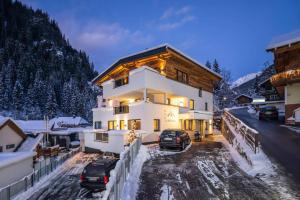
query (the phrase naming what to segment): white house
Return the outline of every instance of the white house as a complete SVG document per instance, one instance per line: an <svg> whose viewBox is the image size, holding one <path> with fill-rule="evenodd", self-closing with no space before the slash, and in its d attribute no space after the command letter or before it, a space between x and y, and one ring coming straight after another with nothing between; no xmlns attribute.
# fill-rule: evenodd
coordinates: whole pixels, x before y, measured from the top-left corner
<svg viewBox="0 0 300 200"><path fill-rule="evenodd" d="M2 188L17 181L30 174L33 172L33 157L34 157L36 153L28 151L29 152L12 152L0 153L0 188Z"/></svg>
<svg viewBox="0 0 300 200"><path fill-rule="evenodd" d="M186 130L191 133L197 131L208 134L212 132L213 107L213 92L214 84L221 79L220 75L212 71L201 64L172 47L168 45L162 45L122 58L112 65L106 70L94 79L93 83L103 88L102 95L98 96L98 107L93 109L93 130L85 133L85 146L87 150L96 149L103 151L110 151L118 153L124 148L129 130L135 130L140 132L144 142L151 142L156 141L162 130L173 128Z"/></svg>
<svg viewBox="0 0 300 200"><path fill-rule="evenodd" d="M10 118L7 118L0 116L0 152L12 152L16 150L19 146L27 137L27 136L23 131L17 124L15 121Z"/></svg>

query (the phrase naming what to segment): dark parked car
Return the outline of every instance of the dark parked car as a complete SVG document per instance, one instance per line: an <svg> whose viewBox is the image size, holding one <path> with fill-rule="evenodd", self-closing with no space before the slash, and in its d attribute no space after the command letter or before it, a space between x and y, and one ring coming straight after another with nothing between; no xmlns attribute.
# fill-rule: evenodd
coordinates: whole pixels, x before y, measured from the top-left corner
<svg viewBox="0 0 300 200"><path fill-rule="evenodd" d="M80 184L81 186L91 190L105 190L106 188L106 184L108 183L109 179L110 171L114 169L118 160L116 159L102 159L102 158L88 164L84 169L81 175L80 176Z"/></svg>
<svg viewBox="0 0 300 200"><path fill-rule="evenodd" d="M276 119L277 121L278 117L278 112L276 107L274 106L265 106L267 107L260 108L259 116L259 120L266 119Z"/></svg>
<svg viewBox="0 0 300 200"><path fill-rule="evenodd" d="M180 148L181 150L185 149L186 146L190 144L191 141L189 136L186 132L182 130L172 129L167 129L162 132L159 138L159 145L161 149L166 148Z"/></svg>

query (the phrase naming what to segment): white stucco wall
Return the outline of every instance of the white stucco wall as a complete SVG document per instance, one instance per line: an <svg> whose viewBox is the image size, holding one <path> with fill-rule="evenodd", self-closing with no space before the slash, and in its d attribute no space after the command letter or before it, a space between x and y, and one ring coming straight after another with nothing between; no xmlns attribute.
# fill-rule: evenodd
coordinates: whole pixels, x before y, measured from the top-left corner
<svg viewBox="0 0 300 200"><path fill-rule="evenodd" d="M123 133L119 132L117 133L113 131L109 131L108 142L104 142L98 141L95 140L95 135L96 129L95 131L87 132L84 133L84 137L85 145L83 146L95 149L98 149L104 152L106 151L110 152L119 153L124 149L124 146L127 142L127 136L124 131Z"/></svg>
<svg viewBox="0 0 300 200"><path fill-rule="evenodd" d="M144 89L144 88L151 89L176 96L186 97L187 99L186 104L188 104L188 99L193 99L195 102L195 110L205 110L205 102L209 103L208 104L208 111L213 111L213 94L206 91L202 91L202 97L199 97L199 89L190 86L167 78L163 76L151 68L147 67L142 67L137 69L130 72L129 79L129 83L120 87L114 88L114 83L112 79L102 84L103 88L103 98L108 99L115 98L121 95L123 95L133 91L140 91Z"/></svg>
<svg viewBox="0 0 300 200"><path fill-rule="evenodd" d="M286 104L300 104L300 83L292 83L294 84L289 84L286 86L285 87L285 98Z"/></svg>
<svg viewBox="0 0 300 200"><path fill-rule="evenodd" d="M3 152L13 152L18 145L23 141L22 137L17 134L13 129L8 126L4 126L1 130L0 128L0 146L2 146ZM14 144L15 146L15 148L7 149L6 150L6 145L10 145L8 144Z"/></svg>
<svg viewBox="0 0 300 200"><path fill-rule="evenodd" d="M0 167L0 188L4 187L19 180L33 172L33 155L26 158L13 163L3 167ZM0 163L1 161L1 156L0 158Z"/></svg>

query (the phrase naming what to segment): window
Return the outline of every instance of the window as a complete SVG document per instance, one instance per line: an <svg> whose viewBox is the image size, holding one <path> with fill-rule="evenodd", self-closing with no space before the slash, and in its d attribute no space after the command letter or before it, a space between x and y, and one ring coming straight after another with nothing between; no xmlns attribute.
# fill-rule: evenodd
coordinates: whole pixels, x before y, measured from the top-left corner
<svg viewBox="0 0 300 200"><path fill-rule="evenodd" d="M208 111L208 104L209 103L205 102L205 111Z"/></svg>
<svg viewBox="0 0 300 200"><path fill-rule="evenodd" d="M141 130L141 120L139 119L131 119L133 120L128 120L128 130Z"/></svg>
<svg viewBox="0 0 300 200"><path fill-rule="evenodd" d="M154 131L160 131L160 119L154 119L153 123L154 121Z"/></svg>
<svg viewBox="0 0 300 200"><path fill-rule="evenodd" d="M184 122L184 126L185 130L192 130L193 128L193 120L185 120Z"/></svg>
<svg viewBox="0 0 300 200"><path fill-rule="evenodd" d="M167 105L170 105L171 103L171 102L170 98L167 98Z"/></svg>
<svg viewBox="0 0 300 200"><path fill-rule="evenodd" d="M15 144L8 144L10 145L6 145L6 149L10 149L15 148Z"/></svg>
<svg viewBox="0 0 300 200"><path fill-rule="evenodd" d="M0 152L3 152L3 148L4 147L0 146Z"/></svg>
<svg viewBox="0 0 300 200"><path fill-rule="evenodd" d="M190 110L194 110L194 101L195 100L191 99L189 101L189 108Z"/></svg>
<svg viewBox="0 0 300 200"><path fill-rule="evenodd" d="M115 120L111 120L113 121L108 121L108 130L116 130L117 128L117 124Z"/></svg>
<svg viewBox="0 0 300 200"><path fill-rule="evenodd" d="M102 127L102 125L101 121L95 121L94 125L94 129L101 129Z"/></svg>
<svg viewBox="0 0 300 200"><path fill-rule="evenodd" d="M95 141L108 142L108 133L95 133Z"/></svg>
<svg viewBox="0 0 300 200"><path fill-rule="evenodd" d="M202 88L200 86L199 91L199 97L202 97Z"/></svg>
<svg viewBox="0 0 300 200"><path fill-rule="evenodd" d="M128 77L126 77L119 79L115 80L114 85L115 88L119 87L123 85L128 84Z"/></svg>
<svg viewBox="0 0 300 200"><path fill-rule="evenodd" d="M120 120L120 130L125 130L125 121L124 120Z"/></svg>
<svg viewBox="0 0 300 200"><path fill-rule="evenodd" d="M188 77L187 73L185 73L181 71L176 69L177 79L179 81L184 83L188 83Z"/></svg>

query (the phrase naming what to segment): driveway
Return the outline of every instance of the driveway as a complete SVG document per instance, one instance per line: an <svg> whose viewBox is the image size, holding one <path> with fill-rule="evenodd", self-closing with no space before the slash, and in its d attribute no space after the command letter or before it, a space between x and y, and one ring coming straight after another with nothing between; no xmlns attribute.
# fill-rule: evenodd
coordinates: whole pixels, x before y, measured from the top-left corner
<svg viewBox="0 0 300 200"><path fill-rule="evenodd" d="M290 130L285 127L281 127L282 123L277 121L262 121L257 119L254 115L247 112L247 108L243 108L241 109L234 109L229 111L234 115L240 119L250 127L255 129L260 132L262 140L261 144L264 151L268 156L275 160L283 166L288 173L291 178L299 184L300 184L300 134Z"/></svg>
<svg viewBox="0 0 300 200"><path fill-rule="evenodd" d="M161 199L165 200L178 199L234 199L238 200L245 199L279 199L279 194L277 188L269 186L258 178L250 177L238 168L231 158L227 149L220 142L206 141L208 142L195 143L185 152L179 153L172 155L159 155L151 159L144 163L141 174L139 190L137 196L137 200L150 200Z"/></svg>

